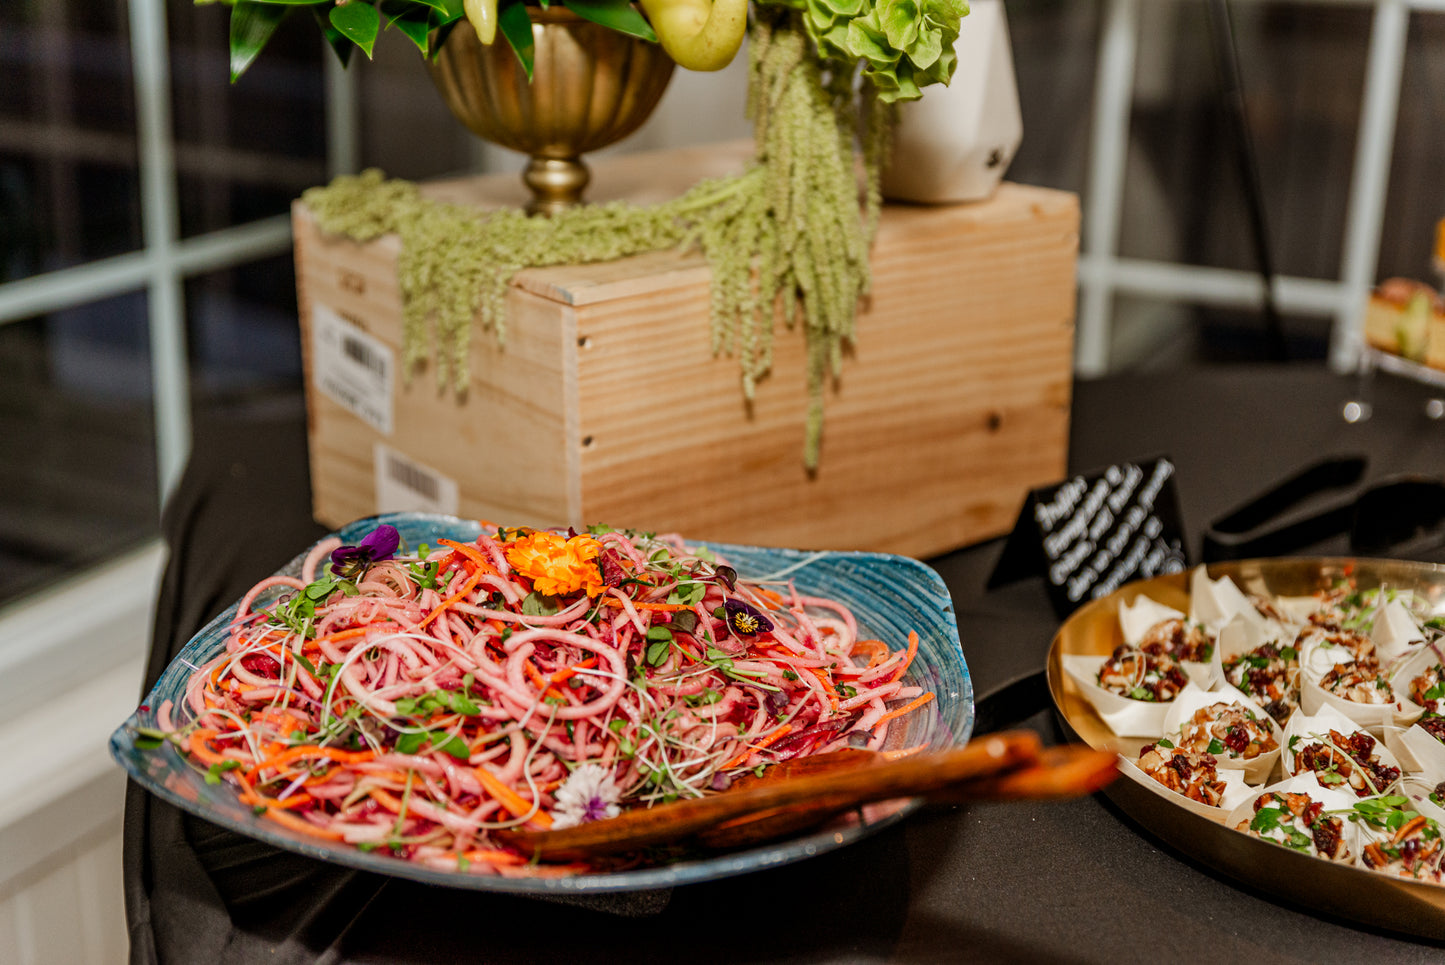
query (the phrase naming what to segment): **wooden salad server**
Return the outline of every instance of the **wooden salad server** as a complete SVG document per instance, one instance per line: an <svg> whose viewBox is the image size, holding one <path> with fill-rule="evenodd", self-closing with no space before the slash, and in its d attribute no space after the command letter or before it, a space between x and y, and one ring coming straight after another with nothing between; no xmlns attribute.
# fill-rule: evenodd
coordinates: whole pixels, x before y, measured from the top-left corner
<svg viewBox="0 0 1445 965"><path fill-rule="evenodd" d="M568 860L631 851L656 845L692 842L713 848L729 848L756 843L805 829L866 803L914 796L942 802L1065 798L1097 791L1117 775L1116 755L1075 744L1043 750L1038 736L1029 731L992 734L958 748L891 759L887 753L852 750L789 761L772 768L762 778L741 780L732 790L711 796L629 811L618 817L558 830L515 829L494 833L505 842L545 860Z"/></svg>

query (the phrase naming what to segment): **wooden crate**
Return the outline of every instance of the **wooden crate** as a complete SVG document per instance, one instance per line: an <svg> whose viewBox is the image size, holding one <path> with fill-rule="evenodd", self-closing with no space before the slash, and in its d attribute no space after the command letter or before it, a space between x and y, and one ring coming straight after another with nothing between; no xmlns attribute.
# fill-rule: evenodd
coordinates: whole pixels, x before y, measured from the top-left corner
<svg viewBox="0 0 1445 965"><path fill-rule="evenodd" d="M708 335L709 269L698 254L657 253L604 264L525 270L510 290L507 343L479 334L472 339L470 390L463 399L439 390L432 370L400 375L401 312L395 235L364 245L321 235L304 204L294 208L297 269L307 387L315 516L330 525L388 509L438 508L506 524L580 525L597 522L684 534L690 538L797 547L888 551L926 557L1003 533L1010 527L1028 488L1059 480L1065 473L1071 385L1078 205L1073 194L1005 183L986 203L940 207L888 206L873 252L873 292L839 382L828 389L821 466L809 474L802 461L807 401L802 333L779 326L773 370L749 405L742 400L737 359L712 355ZM592 197L652 200L680 193L691 181L739 166L746 147L660 152L595 166ZM431 184L433 196L481 204L522 203L518 178L503 176Z"/></svg>

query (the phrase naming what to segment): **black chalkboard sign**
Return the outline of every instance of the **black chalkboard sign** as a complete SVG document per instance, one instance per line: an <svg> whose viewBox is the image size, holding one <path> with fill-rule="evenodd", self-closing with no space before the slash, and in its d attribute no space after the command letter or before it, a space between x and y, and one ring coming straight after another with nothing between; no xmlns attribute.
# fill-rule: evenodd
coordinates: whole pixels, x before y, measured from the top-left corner
<svg viewBox="0 0 1445 965"><path fill-rule="evenodd" d="M1031 575L1043 575L1057 613L1062 619L1087 600L1109 594L1129 581L1183 570L1188 566L1172 462L1164 456L1142 461L1119 464L1030 492L988 585L990 589Z"/></svg>

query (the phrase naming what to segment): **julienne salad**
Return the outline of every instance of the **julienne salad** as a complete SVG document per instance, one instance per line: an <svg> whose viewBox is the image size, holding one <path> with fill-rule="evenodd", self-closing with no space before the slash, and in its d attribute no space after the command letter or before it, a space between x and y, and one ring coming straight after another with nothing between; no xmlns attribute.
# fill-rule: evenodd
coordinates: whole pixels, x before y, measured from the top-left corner
<svg viewBox="0 0 1445 965"><path fill-rule="evenodd" d="M383 524L353 547L323 541L305 559L299 578L278 575L259 582L240 602L223 652L192 671L182 705L157 707L158 729L142 734L152 747L170 741L214 782L228 782L256 813L290 830L438 868L502 875L567 874L600 869L596 863L544 866L494 840L492 831L517 827L558 828L617 815L622 810L722 791L735 779L791 758L847 747L882 748L893 724L934 698L904 681L918 648L918 636L891 642L863 638L852 613L837 601L800 595L788 579L746 581L725 561L671 537L594 527L584 533L487 526L477 540L402 548L395 528Z"/></svg>

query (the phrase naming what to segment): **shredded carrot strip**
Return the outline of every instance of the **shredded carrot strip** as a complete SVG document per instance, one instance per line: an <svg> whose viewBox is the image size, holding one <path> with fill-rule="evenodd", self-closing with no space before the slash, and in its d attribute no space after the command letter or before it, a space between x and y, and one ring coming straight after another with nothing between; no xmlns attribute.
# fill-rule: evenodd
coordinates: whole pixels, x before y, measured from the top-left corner
<svg viewBox="0 0 1445 965"><path fill-rule="evenodd" d="M900 707L889 711L883 715L875 722L874 726L903 715L928 703L933 700L935 696L932 692L928 692Z"/></svg>
<svg viewBox="0 0 1445 965"><path fill-rule="evenodd" d="M269 819L298 832L329 840L341 841L345 838L340 832L323 829L309 822L296 817L285 810L280 808L268 807L265 816Z"/></svg>
<svg viewBox="0 0 1445 965"><path fill-rule="evenodd" d="M242 793L239 798L242 803L250 805L261 805L270 808L285 810L293 809L309 803L314 799L310 795L305 793L295 794L285 799L266 796L254 791Z"/></svg>
<svg viewBox="0 0 1445 965"><path fill-rule="evenodd" d="M1393 838L1393 842L1399 842L1426 824L1427 820L1424 815L1417 815L1415 818L1402 825L1395 833Z"/></svg>
<svg viewBox="0 0 1445 965"><path fill-rule="evenodd" d="M547 681L529 659L522 661L523 670L531 682L540 690L546 688Z"/></svg>
<svg viewBox="0 0 1445 965"><path fill-rule="evenodd" d="M640 611L671 612L683 611L692 609L691 605L660 602L650 602L631 600L633 608ZM611 596L601 598L600 603L605 606L619 610L623 605L622 601Z"/></svg>
<svg viewBox="0 0 1445 965"><path fill-rule="evenodd" d="M210 765L223 762L226 758L210 749L207 742L217 737L217 731L210 729L196 729L190 734L188 745L189 752L206 764Z"/></svg>
<svg viewBox="0 0 1445 965"><path fill-rule="evenodd" d="M375 780L388 781L400 786L404 785L406 780L406 773L398 769L381 767L381 769L375 770L371 769L373 765L366 765L363 773L370 779Z"/></svg>
<svg viewBox="0 0 1445 965"><path fill-rule="evenodd" d="M459 553L474 565L474 569L462 585L461 589L440 603L419 623L419 629L424 628L454 604L465 598L475 587L484 575L497 573L495 569L480 551L467 545L443 538L437 541L452 548L454 552Z"/></svg>
<svg viewBox="0 0 1445 965"><path fill-rule="evenodd" d="M785 723L759 740L730 761L721 766L720 770L729 770L741 765L755 752L766 748L792 731L793 727L791 723Z"/></svg>
<svg viewBox="0 0 1445 965"><path fill-rule="evenodd" d="M538 669L528 660L523 660L522 664L525 672L529 679L538 690L543 692L544 697L554 697L559 699L563 698L562 693L554 687L550 686L548 678L544 677Z"/></svg>
<svg viewBox="0 0 1445 965"><path fill-rule="evenodd" d="M875 667L889 656L889 652L886 646L881 641L874 639L856 640L851 651L851 655L867 654L869 658L867 668Z"/></svg>
<svg viewBox="0 0 1445 965"><path fill-rule="evenodd" d="M496 573L495 569L483 553L476 547L441 537L437 543L447 546L456 553L465 557L481 569L487 572Z"/></svg>
<svg viewBox="0 0 1445 965"><path fill-rule="evenodd" d="M567 682L581 670L590 669L598 664L598 657L592 657L553 673L550 678L552 683L559 684Z"/></svg>
<svg viewBox="0 0 1445 965"><path fill-rule="evenodd" d="M491 796L500 803L502 807L515 817L522 817L533 810L532 805L482 766L474 769L479 780ZM528 822L549 829L553 823L550 815L538 810Z"/></svg>
<svg viewBox="0 0 1445 965"><path fill-rule="evenodd" d="M303 651L313 651L318 650L323 642L333 643L365 635L372 627L353 627L313 639L306 640L303 645Z"/></svg>
<svg viewBox="0 0 1445 965"><path fill-rule="evenodd" d="M776 592L766 587L759 587L756 592L771 604L770 609L778 609L784 607L785 602L782 596Z"/></svg>
<svg viewBox="0 0 1445 965"><path fill-rule="evenodd" d="M829 699L832 711L837 711L839 706L839 695L832 682L829 675L822 668L808 668L813 676L818 680Z"/></svg>
<svg viewBox="0 0 1445 965"><path fill-rule="evenodd" d="M381 788L371 788L368 792L370 796L385 808L391 812L399 814L402 806L400 800L396 798Z"/></svg>
<svg viewBox="0 0 1445 965"><path fill-rule="evenodd" d="M902 678L916 656L919 644L919 638L916 631L910 631L908 638L908 648L904 659L900 667L893 675L891 680L896 681Z"/></svg>
<svg viewBox="0 0 1445 965"><path fill-rule="evenodd" d="M317 745L299 745L283 749L257 762L245 775L247 781L253 781L260 770L271 768L280 768L297 760L310 757L323 757L337 763L352 764L370 761L376 757L376 753L370 750L360 751L346 751L336 748Z"/></svg>

